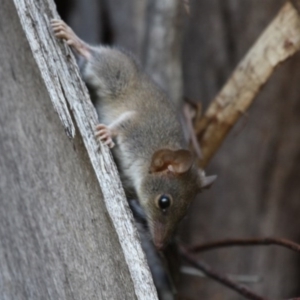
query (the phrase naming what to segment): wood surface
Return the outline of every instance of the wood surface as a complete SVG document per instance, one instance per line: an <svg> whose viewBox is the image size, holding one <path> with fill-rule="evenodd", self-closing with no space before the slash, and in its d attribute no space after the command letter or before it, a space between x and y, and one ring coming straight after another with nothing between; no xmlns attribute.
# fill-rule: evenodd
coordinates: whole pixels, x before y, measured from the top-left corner
<svg viewBox="0 0 300 300"><path fill-rule="evenodd" d="M68 47L64 44L55 40L49 26L49 20L54 17L58 18L53 1L5 1L1 3L0 18L1 103L0 118L0 167L1 171L0 186L1 216L0 243L0 294L7 299L157 299L156 292L139 240L132 215L128 207L115 165L107 147L101 145L95 140L93 132L97 119L95 111L91 103L85 86L81 81L75 61Z"/></svg>

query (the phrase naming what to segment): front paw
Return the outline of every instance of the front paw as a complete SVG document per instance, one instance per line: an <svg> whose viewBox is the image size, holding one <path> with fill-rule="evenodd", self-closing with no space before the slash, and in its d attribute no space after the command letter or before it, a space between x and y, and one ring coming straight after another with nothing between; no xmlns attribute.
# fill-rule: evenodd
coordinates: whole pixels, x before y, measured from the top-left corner
<svg viewBox="0 0 300 300"><path fill-rule="evenodd" d="M73 46L75 43L74 34L70 27L68 26L67 25L64 21L56 19L52 19L51 22L51 24L55 37L61 39L66 40L67 44L71 46Z"/></svg>
<svg viewBox="0 0 300 300"><path fill-rule="evenodd" d="M110 148L113 148L115 145L112 139L113 135L112 130L107 126L103 124L98 124L95 129L95 134L96 138L100 139L102 142Z"/></svg>

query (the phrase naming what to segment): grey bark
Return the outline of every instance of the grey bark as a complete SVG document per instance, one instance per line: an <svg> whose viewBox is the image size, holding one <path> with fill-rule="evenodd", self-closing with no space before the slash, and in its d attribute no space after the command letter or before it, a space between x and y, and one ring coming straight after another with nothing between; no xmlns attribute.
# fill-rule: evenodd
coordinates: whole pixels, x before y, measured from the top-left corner
<svg viewBox="0 0 300 300"><path fill-rule="evenodd" d="M122 188L114 164L106 147L97 144L93 135L93 129L97 119L85 87L81 81L72 55L66 46L55 41L49 28L49 19L57 15L52 1L14 1L5 0L1 2L0 19L0 94L1 98L0 123L0 168L1 172L0 183L0 296L4 299L156 299L156 293Z"/></svg>

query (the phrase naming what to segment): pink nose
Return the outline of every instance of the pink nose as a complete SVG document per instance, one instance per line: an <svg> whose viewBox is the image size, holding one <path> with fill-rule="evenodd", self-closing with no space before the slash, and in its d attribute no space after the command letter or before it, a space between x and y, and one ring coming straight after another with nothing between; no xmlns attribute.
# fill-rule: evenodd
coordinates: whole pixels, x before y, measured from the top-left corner
<svg viewBox="0 0 300 300"><path fill-rule="evenodd" d="M165 245L164 244L162 241L154 241L154 244L156 248L158 251L162 251Z"/></svg>
<svg viewBox="0 0 300 300"><path fill-rule="evenodd" d="M159 251L163 250L164 246L165 248L166 236L166 225L159 221L155 221L157 222L154 222L152 230L153 241L156 248Z"/></svg>

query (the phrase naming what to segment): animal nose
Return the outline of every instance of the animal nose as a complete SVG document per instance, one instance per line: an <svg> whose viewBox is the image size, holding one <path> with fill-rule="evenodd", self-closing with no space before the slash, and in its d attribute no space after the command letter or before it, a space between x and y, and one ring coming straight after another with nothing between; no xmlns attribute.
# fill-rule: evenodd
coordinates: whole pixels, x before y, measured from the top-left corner
<svg viewBox="0 0 300 300"><path fill-rule="evenodd" d="M164 248L165 244L161 241L154 241L154 244L156 248L158 251L162 251Z"/></svg>
<svg viewBox="0 0 300 300"><path fill-rule="evenodd" d="M153 241L155 246L158 251L162 251L166 244L166 228L165 224L162 223L158 221L154 223L153 230Z"/></svg>

